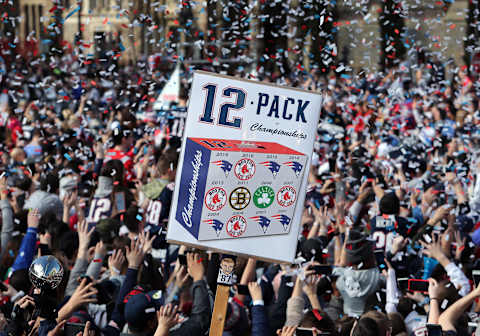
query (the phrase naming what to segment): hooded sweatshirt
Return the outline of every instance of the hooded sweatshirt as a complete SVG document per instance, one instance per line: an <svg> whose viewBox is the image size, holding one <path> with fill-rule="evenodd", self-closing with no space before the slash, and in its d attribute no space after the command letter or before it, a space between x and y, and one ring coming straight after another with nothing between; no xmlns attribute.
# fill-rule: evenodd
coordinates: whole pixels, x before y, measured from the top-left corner
<svg viewBox="0 0 480 336"><path fill-rule="evenodd" d="M380 274L377 267L363 270L355 270L351 268L338 267L333 270L332 275L338 276L336 286L343 298L343 305L344 313L350 316L359 316L364 313L365 305L367 298L379 288Z"/></svg>

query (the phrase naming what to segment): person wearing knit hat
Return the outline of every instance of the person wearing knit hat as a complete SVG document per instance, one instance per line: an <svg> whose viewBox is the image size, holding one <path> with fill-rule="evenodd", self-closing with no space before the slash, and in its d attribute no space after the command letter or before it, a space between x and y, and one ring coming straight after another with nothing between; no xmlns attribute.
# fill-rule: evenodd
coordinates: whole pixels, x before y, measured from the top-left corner
<svg viewBox="0 0 480 336"><path fill-rule="evenodd" d="M339 267L334 268L332 275L337 276L336 286L343 298L343 308L345 313L350 316L359 316L364 312L366 302L370 295L374 294L380 283L380 272L376 266L373 251L373 245L362 232L352 229L348 234L341 251L340 263Z"/></svg>
<svg viewBox="0 0 480 336"><path fill-rule="evenodd" d="M358 265L362 263L366 266L368 262L368 266L372 266L373 262L372 259L374 256L373 251L373 247L372 242L368 240L366 235L359 231L352 228L349 233L347 239L345 243L345 247L344 252L346 256L346 261L348 266Z"/></svg>
<svg viewBox="0 0 480 336"><path fill-rule="evenodd" d="M381 214L392 215L398 215L400 208L400 201L394 192L388 192L390 193L385 193L385 194L380 200L379 206L380 212Z"/></svg>

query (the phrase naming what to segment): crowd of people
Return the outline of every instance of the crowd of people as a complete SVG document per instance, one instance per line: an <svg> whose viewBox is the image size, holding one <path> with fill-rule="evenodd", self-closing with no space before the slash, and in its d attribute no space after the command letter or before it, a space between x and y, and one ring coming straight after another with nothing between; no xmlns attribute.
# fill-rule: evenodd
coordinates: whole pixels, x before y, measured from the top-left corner
<svg viewBox="0 0 480 336"><path fill-rule="evenodd" d="M330 335L472 335L477 329L480 270L480 175L480 117L477 89L466 68L421 59L415 64L402 63L384 73L360 71L331 77L315 72L236 74L248 78L322 92L324 105L319 106L320 123L312 157L306 201L296 208L303 213L297 248L295 264L287 265L237 257L235 269L238 285L231 287L223 335L283 336ZM84 62L70 54L25 60L18 56L2 80L0 99L0 208L1 212L0 259L1 276L0 335L197 335L209 333L221 254L166 243L165 237L181 143L181 118L153 108L156 96L167 79L167 73L150 68L146 61L122 67L115 63ZM39 289L31 281L28 271L35 259L53 255L63 267L63 277L57 288ZM182 89L178 106L186 106L192 67L185 66L181 77Z"/></svg>

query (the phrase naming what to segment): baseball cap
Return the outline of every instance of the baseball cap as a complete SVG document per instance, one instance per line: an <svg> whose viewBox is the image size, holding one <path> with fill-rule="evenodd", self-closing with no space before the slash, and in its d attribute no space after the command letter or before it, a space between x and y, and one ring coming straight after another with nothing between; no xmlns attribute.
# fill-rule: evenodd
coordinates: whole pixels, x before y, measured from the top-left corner
<svg viewBox="0 0 480 336"><path fill-rule="evenodd" d="M164 303L165 299L162 291L158 290L148 292L144 292L143 288L138 286L125 296L124 301L125 305L124 314L125 319L131 329L142 330L149 315L156 312Z"/></svg>

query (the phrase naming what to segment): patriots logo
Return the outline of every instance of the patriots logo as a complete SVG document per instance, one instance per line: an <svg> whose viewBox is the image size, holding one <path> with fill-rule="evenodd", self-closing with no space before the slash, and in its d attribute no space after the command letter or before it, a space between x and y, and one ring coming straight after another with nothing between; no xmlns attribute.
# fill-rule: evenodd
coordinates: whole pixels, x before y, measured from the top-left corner
<svg viewBox="0 0 480 336"><path fill-rule="evenodd" d="M224 172L226 177L228 177L228 175L232 168L232 164L229 162L225 160L218 160L220 161L216 161L210 162L216 165L221 168Z"/></svg>
<svg viewBox="0 0 480 336"><path fill-rule="evenodd" d="M266 161L264 162L260 162L260 164L264 166L270 170L273 175L273 177L277 177L276 176L279 171L281 166L277 162L271 161Z"/></svg>
<svg viewBox="0 0 480 336"><path fill-rule="evenodd" d="M282 214L277 214L279 215L273 215L272 218L278 220L282 225L285 231L287 230L289 225L292 219L287 216Z"/></svg>
<svg viewBox="0 0 480 336"><path fill-rule="evenodd" d="M267 230L271 222L272 221L268 218L264 216L253 216L255 217L250 217L250 218L259 224L263 230L263 231L265 234Z"/></svg>
<svg viewBox="0 0 480 336"><path fill-rule="evenodd" d="M288 162L284 162L283 164L289 167L293 170L297 177L297 179L303 167L303 165L298 162L294 161L290 161Z"/></svg>
<svg viewBox="0 0 480 336"><path fill-rule="evenodd" d="M216 219L208 219L203 221L204 222L207 224L212 226L212 227L215 231L217 235L218 238L224 226L224 223Z"/></svg>

